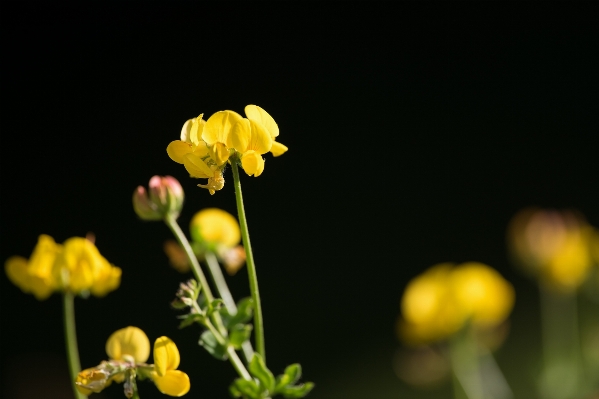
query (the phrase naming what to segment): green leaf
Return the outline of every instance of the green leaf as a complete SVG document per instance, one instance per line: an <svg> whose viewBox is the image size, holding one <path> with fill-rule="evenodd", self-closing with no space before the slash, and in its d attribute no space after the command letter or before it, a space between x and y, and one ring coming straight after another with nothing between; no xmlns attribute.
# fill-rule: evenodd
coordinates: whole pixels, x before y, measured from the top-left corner
<svg viewBox="0 0 599 399"><path fill-rule="evenodd" d="M231 329L229 333L229 341L232 346L236 349L240 349L242 345L245 341L249 340L253 328L252 325L235 324Z"/></svg>
<svg viewBox="0 0 599 399"><path fill-rule="evenodd" d="M254 305L252 299L248 297L248 298L241 299L237 305L237 312L235 315L231 315L226 326L228 328L237 324L245 324L251 320L253 313L253 309Z"/></svg>
<svg viewBox="0 0 599 399"><path fill-rule="evenodd" d="M287 398L302 398L308 394L314 387L314 383L309 382L296 386L289 386L285 388L281 391L282 395Z"/></svg>
<svg viewBox="0 0 599 399"><path fill-rule="evenodd" d="M178 317L183 320L182 321L179 325L179 329L185 328L186 327L195 323L198 323L203 325L205 321L205 316L195 313L191 313L186 315L180 316Z"/></svg>
<svg viewBox="0 0 599 399"><path fill-rule="evenodd" d="M255 381L251 380L246 380L239 378L234 381L230 387L230 392L234 397L238 397L245 396L254 399L258 399L261 397L259 388Z"/></svg>
<svg viewBox="0 0 599 399"><path fill-rule="evenodd" d="M224 302L222 299L218 298L212 301L207 307L206 312L208 316L212 315L214 312L219 311L219 309L223 306Z"/></svg>
<svg viewBox="0 0 599 399"><path fill-rule="evenodd" d="M288 385L290 384L290 379L288 375L284 374L277 376L275 382L275 388L273 393L275 393L279 392Z"/></svg>
<svg viewBox="0 0 599 399"><path fill-rule="evenodd" d="M271 371L267 368L261 355L255 352L249 365L249 370L250 374L259 380L260 384L264 390L266 390L271 393L274 392L275 384L275 380L274 376Z"/></svg>
<svg viewBox="0 0 599 399"><path fill-rule="evenodd" d="M288 376L290 381L289 385L295 384L300 378L302 373L302 369L300 364L299 363L295 363L290 365L285 369L284 374Z"/></svg>
<svg viewBox="0 0 599 399"><path fill-rule="evenodd" d="M212 332L207 330L202 333L199 341L199 345L203 346L209 353L217 359L222 360L226 360L228 357L226 347L218 343L218 342Z"/></svg>

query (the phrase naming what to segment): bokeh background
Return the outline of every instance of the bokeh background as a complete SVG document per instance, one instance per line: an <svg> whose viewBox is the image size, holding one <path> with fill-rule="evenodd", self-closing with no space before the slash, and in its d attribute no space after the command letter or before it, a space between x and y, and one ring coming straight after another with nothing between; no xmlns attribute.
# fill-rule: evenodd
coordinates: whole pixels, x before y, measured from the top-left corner
<svg viewBox="0 0 599 399"><path fill-rule="evenodd" d="M173 338L182 351L181 367L193 379L189 397L224 398L235 373L228 363L216 361L196 345L199 329L179 330L170 302L183 275L170 268L161 244L171 236L165 225L139 221L131 207L132 191L155 174L176 176L186 190L186 204L179 221L186 227L194 212L213 205L236 213L231 174L224 189L212 197L166 156L166 145L177 138L185 119L229 108L241 113L245 104L256 104L267 110L280 125L279 141L291 148L282 158L267 157L265 173L258 178L241 177L264 307L268 364L275 373L294 361L303 364L305 379L317 382L311 399L451 398L449 383L422 391L413 390L394 375L393 361L400 344L393 330L406 281L437 262L478 260L497 268L516 287L517 303L511 318L511 334L496 356L518 398L533 398L534 372L540 348L536 286L510 267L505 247L505 227L517 210L529 206L577 209L599 227L599 141L596 6L591 3L506 4L480 3L323 4L221 3L42 5L3 2L1 8L2 97L1 144L0 260L16 254L28 257L42 232L60 241L93 232L102 255L123 269L122 287L102 299L76 300L81 365L88 368L103 359L105 339L115 330L132 324L143 329L152 340L163 334ZM7 398L70 398L63 341L60 296L41 302L11 285L1 273L1 396ZM244 271L229 280L236 298L250 295ZM123 386L112 386L96 398L121 398ZM149 383L140 383L142 398L162 397Z"/></svg>

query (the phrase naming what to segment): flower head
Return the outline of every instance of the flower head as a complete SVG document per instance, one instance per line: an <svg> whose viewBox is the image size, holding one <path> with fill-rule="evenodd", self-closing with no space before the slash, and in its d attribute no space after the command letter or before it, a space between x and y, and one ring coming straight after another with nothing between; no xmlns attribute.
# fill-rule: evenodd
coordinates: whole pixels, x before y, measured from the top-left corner
<svg viewBox="0 0 599 399"><path fill-rule="evenodd" d="M180 362L180 355L174 342L167 337L161 337L156 340L154 346L154 364L146 364L150 351L150 343L145 333L137 327L129 326L112 333L106 344L106 352L110 359L101 363L97 366L83 370L78 375L75 381L78 390L82 393L88 395L93 392L99 393L112 382L125 383L124 391L127 397L131 397L137 388L135 381L136 377L141 379L148 378L154 382L159 391L165 394L178 397L187 393L190 388L189 377L184 372L177 370Z"/></svg>
<svg viewBox="0 0 599 399"><path fill-rule="evenodd" d="M184 200L184 192L179 182L174 178L170 176L161 177L159 176L154 176L150 179L149 186L149 194L143 186L139 186L134 193L133 198L133 203L134 209L140 218L147 220L162 220L168 215L178 216L182 208Z"/></svg>
<svg viewBox="0 0 599 399"><path fill-rule="evenodd" d="M510 225L508 233L508 241L513 258L525 270L548 286L560 291L572 291L577 289L587 278L593 264L593 230L580 215L568 211L560 212L552 210L526 209L515 216Z"/></svg>
<svg viewBox="0 0 599 399"><path fill-rule="evenodd" d="M50 236L41 235L35 248L29 260L15 255L5 262L5 269L9 279L25 293L32 293L38 300L43 300L50 296L52 292L59 291L63 292L67 291L77 294L83 294L90 293L96 296L103 296L117 288L120 283L121 269L110 264L99 252L95 245L89 239L78 237L69 238L64 244L57 244Z"/></svg>
<svg viewBox="0 0 599 399"><path fill-rule="evenodd" d="M401 302L402 318L398 324L399 332L403 339L410 343L425 343L439 341L457 332L468 322L478 328L488 328L500 325L509 315L514 303L514 291L511 285L493 269L481 263L470 262L456 266L448 263L436 265L410 281L404 292Z"/></svg>
<svg viewBox="0 0 599 399"><path fill-rule="evenodd" d="M193 178L208 178L208 184L198 186L209 189L211 194L223 188L224 182L222 175L226 163L231 161L231 157L235 156L246 173L257 177L262 174L264 167L264 160L262 155L270 151L275 156L279 156L288 150L286 146L275 141L279 134L278 126L272 117L263 109L255 105L248 105L245 109L246 118L233 111L228 110L216 112L207 121L202 120L203 114L186 122L182 128L181 139L171 142L167 148L167 152L170 158L179 163L183 164Z"/></svg>

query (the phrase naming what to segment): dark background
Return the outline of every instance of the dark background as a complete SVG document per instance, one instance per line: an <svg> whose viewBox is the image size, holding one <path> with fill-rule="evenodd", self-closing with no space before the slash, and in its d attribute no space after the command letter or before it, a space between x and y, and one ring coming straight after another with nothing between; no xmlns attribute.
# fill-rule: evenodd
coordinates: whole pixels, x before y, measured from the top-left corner
<svg viewBox="0 0 599 399"><path fill-rule="evenodd" d="M172 175L181 181L187 195L180 221L185 230L193 213L211 205L236 213L230 170L224 190L211 197L180 166L169 159L165 150L188 118L229 108L242 114L245 104L259 104L276 119L289 152L276 160L267 154L265 173L258 178L241 177L263 302L268 364L277 373L291 362L301 362L307 379L318 383L310 398L379 399L406 397L451 397L446 385L421 394L409 389L393 373L392 362L399 343L393 332L401 295L408 280L436 262L477 260L495 267L516 286L517 297L511 335L497 356L518 397L531 397L532 373L539 344L536 287L510 267L505 251L505 227L516 211L529 205L577 209L599 226L597 52L596 7L590 3L402 3L398 5L345 3L247 4L204 4L20 5L2 2L1 236L0 258L30 254L41 232L59 241L93 232L102 255L123 269L122 287L102 299L76 300L81 365L88 368L103 360L105 339L116 329L132 324L145 330L151 341L163 334L173 338L183 353L181 367L192 378L191 398L225 398L234 373L229 363L219 363L195 345L199 329L179 330L169 303L183 277L169 267L161 245L170 235L164 224L141 222L132 211L131 194L137 185L146 185L151 175ZM42 303L11 285L1 273L1 392L5 398L69 398L59 294ZM244 270L229 281L237 298L250 295ZM149 383L140 383L142 398L162 397ZM103 391L103 398L122 398L121 385Z"/></svg>

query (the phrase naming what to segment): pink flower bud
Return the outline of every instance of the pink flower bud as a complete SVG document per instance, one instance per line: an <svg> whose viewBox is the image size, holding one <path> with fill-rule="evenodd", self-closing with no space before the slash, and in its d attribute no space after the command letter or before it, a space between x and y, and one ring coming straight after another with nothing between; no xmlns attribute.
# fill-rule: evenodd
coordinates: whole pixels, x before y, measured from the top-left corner
<svg viewBox="0 0 599 399"><path fill-rule="evenodd" d="M134 208L139 217L145 220L162 220L166 215L170 214L176 217L178 216L182 207L184 199L184 192L179 182L174 178L170 176L160 177L162 176L154 176L150 179L149 186L149 194L144 187L138 187L133 196L133 202Z"/></svg>

